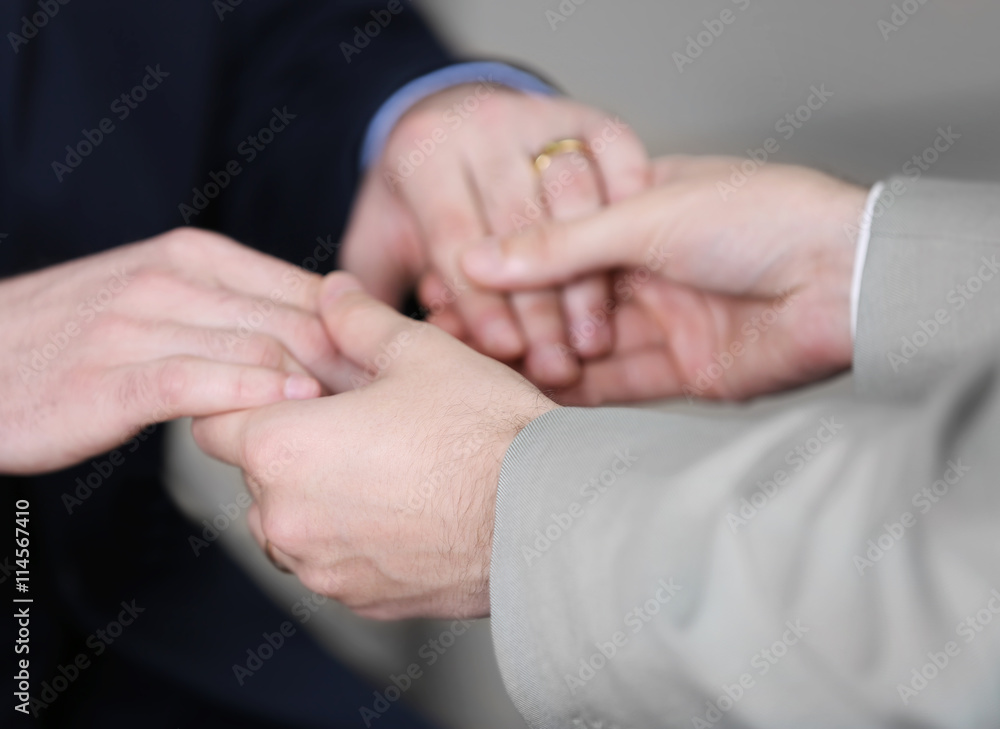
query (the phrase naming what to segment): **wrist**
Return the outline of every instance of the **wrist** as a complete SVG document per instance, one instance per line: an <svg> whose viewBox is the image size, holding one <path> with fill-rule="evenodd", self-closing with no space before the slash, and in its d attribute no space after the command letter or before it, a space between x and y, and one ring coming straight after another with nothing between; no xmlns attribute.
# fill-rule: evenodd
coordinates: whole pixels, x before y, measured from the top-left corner
<svg viewBox="0 0 1000 729"><path fill-rule="evenodd" d="M561 407L531 386L523 403L499 430L494 449L484 449L487 453L478 472L482 474L479 491L483 500L480 511L482 517L479 526L475 564L470 571L468 598L465 608L466 617L484 617L490 614L490 576L497 494L503 463L511 446L523 430L536 419Z"/></svg>
<svg viewBox="0 0 1000 729"><path fill-rule="evenodd" d="M859 252L859 240L863 233L869 190L852 184L842 183L839 188L830 198L828 206L829 216L822 226L824 241L820 255L820 280L821 304L826 312L830 342L829 358L832 369L837 370L850 368L853 356L854 324L854 292Z"/></svg>

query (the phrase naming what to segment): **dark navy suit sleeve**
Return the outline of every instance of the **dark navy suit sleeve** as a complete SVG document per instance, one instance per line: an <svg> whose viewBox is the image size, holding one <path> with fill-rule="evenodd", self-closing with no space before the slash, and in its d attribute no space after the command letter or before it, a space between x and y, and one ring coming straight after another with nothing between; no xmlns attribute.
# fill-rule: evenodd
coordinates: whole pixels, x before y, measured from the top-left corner
<svg viewBox="0 0 1000 729"><path fill-rule="evenodd" d="M7 40L0 56L0 230L8 236L0 247L0 275L27 270L150 236L184 224L214 229L300 264L315 247L316 236L339 238L357 185L360 144L367 125L382 103L406 82L452 62L408 2L354 0L246 0L219 16L227 1L173 0L169 3L136 3L125 0L65 4L39 29L25 24L39 9L33 0L11 0L0 4L0 30ZM277 134L274 110L290 120ZM230 162L240 166L237 176L225 171Z"/></svg>
<svg viewBox="0 0 1000 729"><path fill-rule="evenodd" d="M241 170L219 198L215 215L196 215L191 222L215 227L247 243L302 264L317 246L317 238L337 240L351 201L348 192L356 187L361 143L368 124L383 103L403 84L452 62L408 3L360 0L299 0L306 8L290 8L288 2L273 1L242 4L222 22L222 44L228 63L221 68L219 129L215 130L205 166L214 173L237 168ZM209 177L194 181L188 202L207 186L214 182Z"/></svg>

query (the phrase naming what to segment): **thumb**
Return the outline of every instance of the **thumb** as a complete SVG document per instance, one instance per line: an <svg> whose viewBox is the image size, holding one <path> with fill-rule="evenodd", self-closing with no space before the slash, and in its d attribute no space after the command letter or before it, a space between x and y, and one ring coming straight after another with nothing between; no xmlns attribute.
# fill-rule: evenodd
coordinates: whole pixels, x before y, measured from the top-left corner
<svg viewBox="0 0 1000 729"><path fill-rule="evenodd" d="M324 280L320 293L320 314L332 342L353 364L362 365L385 353L393 359L404 353L407 345L413 341L413 330L423 325L403 315L365 291L358 279L346 273L332 273Z"/></svg>
<svg viewBox="0 0 1000 729"><path fill-rule="evenodd" d="M603 209L591 215L566 222L547 221L510 237L489 239L464 252L462 260L463 270L474 281L484 287L509 290L530 289L563 284L590 273L643 264L657 244L657 232L662 226L662 216L644 195Z"/></svg>
<svg viewBox="0 0 1000 729"><path fill-rule="evenodd" d="M409 213L376 171L372 171L366 179L354 207L341 250L341 268L354 274L375 297L393 305L401 305L405 293L413 286L423 265L419 234Z"/></svg>

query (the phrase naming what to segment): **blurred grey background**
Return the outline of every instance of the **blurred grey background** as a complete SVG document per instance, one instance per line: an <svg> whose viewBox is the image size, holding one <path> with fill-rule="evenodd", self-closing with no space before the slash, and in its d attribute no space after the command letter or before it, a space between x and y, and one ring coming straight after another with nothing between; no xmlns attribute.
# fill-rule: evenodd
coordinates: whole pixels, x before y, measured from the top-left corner
<svg viewBox="0 0 1000 729"><path fill-rule="evenodd" d="M447 42L464 56L508 59L537 70L572 95L629 120L654 154L677 152L745 154L774 136L781 144L775 161L808 164L867 184L900 171L910 159L932 145L941 126L962 136L926 173L930 175L1000 180L1000 44L1000 2L994 0L711 0L426 0L418 2ZM424 674L404 696L454 729L521 729L525 727L504 693L492 654L487 622L460 636L429 666L427 642L441 637L452 624L417 622L382 625L361 620L329 602L308 626L329 649L367 674L381 691L412 662L421 665ZM196 523L213 517L244 488L238 473L201 455L190 441L186 422L171 427L171 484L177 500ZM295 578L281 575L267 563L241 523L223 533L222 543L280 604L290 607L308 594ZM807 101L814 86L834 95L788 141L775 131L777 121ZM740 408L697 406L698 411L737 411L747 418L827 390L851 387L843 380ZM690 411L687 405L665 403L652 406ZM727 9L732 14L719 32L718 20Z"/></svg>
<svg viewBox="0 0 1000 729"><path fill-rule="evenodd" d="M448 43L465 55L510 58L540 70L571 95L621 114L636 129L654 154L674 152L743 154L773 135L776 120L805 102L811 86L824 84L835 96L783 146L778 160L812 165L868 183L892 173L934 141L937 127L952 125L964 138L932 171L936 175L1000 180L1000 146L995 138L1000 120L1000 4L995 0L638 0L424 0L415 4L424 8ZM727 8L736 18L682 73L673 58ZM885 35L878 22L891 19L896 4L908 21Z"/></svg>

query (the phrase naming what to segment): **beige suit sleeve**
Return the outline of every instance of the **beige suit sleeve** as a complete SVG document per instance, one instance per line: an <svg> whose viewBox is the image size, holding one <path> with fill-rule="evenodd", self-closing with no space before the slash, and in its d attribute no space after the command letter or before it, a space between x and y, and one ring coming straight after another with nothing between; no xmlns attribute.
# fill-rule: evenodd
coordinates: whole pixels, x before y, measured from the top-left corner
<svg viewBox="0 0 1000 729"><path fill-rule="evenodd" d="M502 675L516 704L532 727L650 728L655 727L995 729L1000 723L1000 401L996 343L999 279L981 287L898 373L886 354L981 269L995 252L996 188L926 182L914 187L876 222L864 279L857 359L863 397L816 403L754 423L616 410L559 409L535 421L519 435L505 457L498 493L491 581L494 640ZM924 211L942 196L962 210Z"/></svg>
<svg viewBox="0 0 1000 729"><path fill-rule="evenodd" d="M980 358L1000 342L1000 185L895 178L887 182L878 202L862 280L854 363L856 385L863 394L896 398L917 397L949 375L956 365Z"/></svg>

